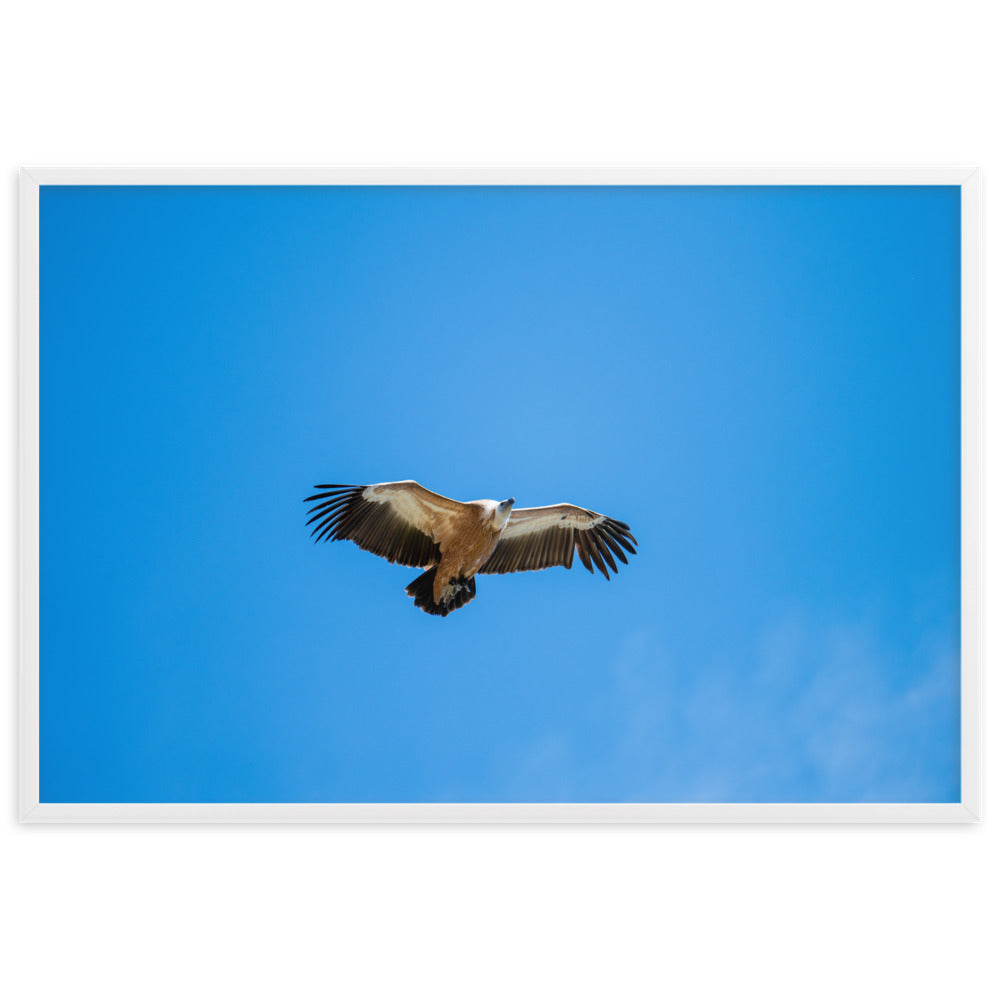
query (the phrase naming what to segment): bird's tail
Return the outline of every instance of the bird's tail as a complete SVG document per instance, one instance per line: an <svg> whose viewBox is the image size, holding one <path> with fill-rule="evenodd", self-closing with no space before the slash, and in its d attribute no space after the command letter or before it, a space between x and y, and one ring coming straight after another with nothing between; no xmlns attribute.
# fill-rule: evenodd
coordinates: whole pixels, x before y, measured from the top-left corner
<svg viewBox="0 0 1000 1000"><path fill-rule="evenodd" d="M406 588L406 594L414 599L415 606L430 614L444 617L471 601L476 595L475 578L457 577L446 587L440 604L434 602L434 583L437 567L433 567L412 581Z"/></svg>

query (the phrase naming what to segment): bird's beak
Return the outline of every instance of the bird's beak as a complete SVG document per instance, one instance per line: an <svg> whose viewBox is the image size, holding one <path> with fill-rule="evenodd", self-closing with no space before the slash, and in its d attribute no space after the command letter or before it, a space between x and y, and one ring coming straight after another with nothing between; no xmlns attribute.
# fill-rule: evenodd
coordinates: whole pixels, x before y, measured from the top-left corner
<svg viewBox="0 0 1000 1000"><path fill-rule="evenodd" d="M508 507L512 507L515 502L515 498L510 498L503 502L502 506Z"/></svg>

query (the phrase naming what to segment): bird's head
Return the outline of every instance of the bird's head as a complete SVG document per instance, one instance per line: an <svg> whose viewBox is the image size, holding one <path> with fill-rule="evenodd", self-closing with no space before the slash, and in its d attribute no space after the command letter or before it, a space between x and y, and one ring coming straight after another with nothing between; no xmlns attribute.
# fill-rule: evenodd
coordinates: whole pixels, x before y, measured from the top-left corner
<svg viewBox="0 0 1000 1000"><path fill-rule="evenodd" d="M493 519L494 527L498 530L502 529L505 525L510 515L511 510L515 502L515 498L510 498L497 504Z"/></svg>

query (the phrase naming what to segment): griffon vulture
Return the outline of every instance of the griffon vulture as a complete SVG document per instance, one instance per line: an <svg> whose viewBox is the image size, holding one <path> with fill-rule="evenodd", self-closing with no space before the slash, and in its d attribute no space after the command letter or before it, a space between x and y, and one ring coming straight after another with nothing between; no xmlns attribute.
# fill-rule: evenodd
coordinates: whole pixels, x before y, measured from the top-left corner
<svg viewBox="0 0 1000 1000"><path fill-rule="evenodd" d="M429 614L446 616L476 597L475 575L535 570L558 565L571 568L575 551L591 574L595 565L609 581L608 567L617 574L615 559L628 563L623 549L635 555L635 539L626 523L568 503L513 510L514 499L459 502L427 490L412 480L361 486L321 483L305 502L317 502L306 525L318 522L312 532L316 541L346 539L394 563L426 570L406 587L407 595L414 598L414 604Z"/></svg>

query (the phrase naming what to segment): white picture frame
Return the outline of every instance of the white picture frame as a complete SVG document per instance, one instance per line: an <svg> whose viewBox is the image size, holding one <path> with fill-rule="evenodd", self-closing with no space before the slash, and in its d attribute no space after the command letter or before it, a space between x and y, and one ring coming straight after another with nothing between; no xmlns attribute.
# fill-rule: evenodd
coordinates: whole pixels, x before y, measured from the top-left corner
<svg viewBox="0 0 1000 1000"><path fill-rule="evenodd" d="M19 750L19 818L23 823L897 823L977 823L981 815L981 499L982 492L981 305L981 171L971 166L837 167L610 167L384 168L44 167L25 167L20 171L19 438ZM896 185L952 185L961 187L961 802L949 803L814 803L468 804L223 804L201 803L124 804L118 803L60 804L39 802L39 191L45 185L78 185Z"/></svg>

